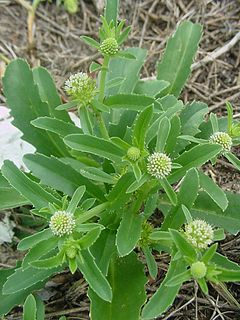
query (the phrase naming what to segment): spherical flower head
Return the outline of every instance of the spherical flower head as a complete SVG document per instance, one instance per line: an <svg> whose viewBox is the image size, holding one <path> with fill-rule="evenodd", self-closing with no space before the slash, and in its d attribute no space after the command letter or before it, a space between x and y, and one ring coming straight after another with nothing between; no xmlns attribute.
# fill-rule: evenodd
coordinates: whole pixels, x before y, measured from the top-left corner
<svg viewBox="0 0 240 320"><path fill-rule="evenodd" d="M195 247L199 249L204 249L206 248L213 242L214 234L213 228L206 222L202 220L197 219L185 225L185 235L188 241Z"/></svg>
<svg viewBox="0 0 240 320"><path fill-rule="evenodd" d="M223 147L224 151L230 151L232 146L232 138L225 132L215 132L215 133L211 135L209 140L211 143L215 143L221 145Z"/></svg>
<svg viewBox="0 0 240 320"><path fill-rule="evenodd" d="M80 72L72 75L69 78L65 83L65 87L64 87L67 94L73 99L77 99L82 105L86 105L90 103L92 100L96 92L96 82L90 77L85 73Z"/></svg>
<svg viewBox="0 0 240 320"><path fill-rule="evenodd" d="M154 152L153 154L148 157L147 169L148 173L152 176L160 179L165 177L169 175L171 171L172 167L172 162L171 160L166 154L158 152Z"/></svg>
<svg viewBox="0 0 240 320"><path fill-rule="evenodd" d="M49 226L52 231L54 235L58 236L69 235L73 232L75 225L76 224L73 215L65 211L58 211L54 213L50 220Z"/></svg>
<svg viewBox="0 0 240 320"><path fill-rule="evenodd" d="M64 0L64 6L67 11L71 14L73 14L77 12L78 10L78 1L76 0Z"/></svg>
<svg viewBox="0 0 240 320"><path fill-rule="evenodd" d="M101 43L100 48L100 50L103 54L112 56L116 54L119 50L119 47L117 42L115 38L111 37L106 39Z"/></svg>
<svg viewBox="0 0 240 320"><path fill-rule="evenodd" d="M65 251L66 255L69 259L74 259L76 256L78 251L76 247L74 245L70 245L72 246L67 247Z"/></svg>
<svg viewBox="0 0 240 320"><path fill-rule="evenodd" d="M134 147L130 147L127 151L127 156L130 160L135 162L136 161L140 158L141 152L138 148Z"/></svg>
<svg viewBox="0 0 240 320"><path fill-rule="evenodd" d="M192 275L194 279L200 279L205 277L207 273L207 268L205 264L203 262L199 261L194 263L193 263L190 269L191 273L191 275Z"/></svg>

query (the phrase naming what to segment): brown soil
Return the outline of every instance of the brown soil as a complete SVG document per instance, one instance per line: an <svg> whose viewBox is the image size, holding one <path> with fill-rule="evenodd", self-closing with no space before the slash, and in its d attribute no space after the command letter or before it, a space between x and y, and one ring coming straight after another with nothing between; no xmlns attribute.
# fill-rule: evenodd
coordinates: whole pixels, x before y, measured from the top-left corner
<svg viewBox="0 0 240 320"><path fill-rule="evenodd" d="M148 77L154 75L155 66L165 47L166 41L181 20L186 19L203 24L204 32L194 69L185 89L181 96L184 101L200 100L207 103L212 111L222 115L226 114L224 101L229 100L234 106L234 117L239 120L240 114L240 40L233 47L229 43L240 31L240 0L121 0L121 17L127 18L127 23L133 26L128 45L141 46L150 50L141 76ZM27 39L27 10L15 1L0 0L0 75L4 69L4 61L18 57L24 57L33 65L42 65L48 68L55 78L58 88L64 97L62 86L69 74L80 70L87 71L91 60L97 60L101 57L80 41L79 36L83 34L96 37L98 28L100 23L99 14L90 0L79 0L80 11L75 15L68 15L62 7L56 7L55 3L42 3L36 13L34 43L30 50ZM79 273L73 278L67 273L57 276L49 282L41 294L45 300L47 311L46 319L57 319L62 315L66 315L70 319L89 319L88 312L88 299L86 295L86 285ZM236 306L225 299L220 288L215 287L211 291L209 297L204 297L199 291L197 300L182 308L180 308L194 296L194 283L188 283L183 288L173 306L161 319L176 319L180 320L205 319L240 319L240 312ZM216 167L208 167L209 173L225 189L240 193L240 180L239 173L224 160L220 160ZM220 246L223 253L233 260L239 262L240 236L230 236ZM15 245L5 245L0 247L0 266L14 265L14 261L18 258L15 249ZM240 299L240 290L238 284L231 284L227 286L236 299ZM155 282L150 282L148 290L150 296L156 289L163 276L161 271L158 278ZM159 262L160 270L166 270L168 259L166 255L156 256ZM208 63L202 61L212 52L219 53L221 48L224 53ZM5 319L21 319L21 309L17 308ZM5 104L5 99L0 90L0 103ZM236 150L236 154L240 155L240 149ZM198 318L195 316L197 307ZM27 228L23 231L32 231Z"/></svg>

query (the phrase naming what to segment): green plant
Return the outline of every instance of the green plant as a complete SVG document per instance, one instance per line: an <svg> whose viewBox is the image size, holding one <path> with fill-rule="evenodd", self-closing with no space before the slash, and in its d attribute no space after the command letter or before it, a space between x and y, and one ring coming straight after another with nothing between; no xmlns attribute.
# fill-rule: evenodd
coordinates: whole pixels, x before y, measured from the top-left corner
<svg viewBox="0 0 240 320"><path fill-rule="evenodd" d="M184 104L178 97L190 73L190 68L200 40L202 29L200 25L185 21L180 24L176 32L169 40L163 57L157 68L157 80L140 80L140 73L147 51L140 48L120 49L131 28L124 28L124 21L117 22L118 1L107 1L105 15L99 33L99 42L85 36L81 39L103 53L103 64L90 64L90 71L99 74L97 81L82 73L70 77L65 87L70 99L69 103L62 104L51 77L45 68L38 67L31 70L25 61L18 59L10 63L3 78L4 92L16 127L22 131L24 139L36 147L36 153L26 155L23 160L31 173L24 173L8 160L3 164L0 190L1 208L8 208L24 204L33 204L32 213L42 219L43 226L41 231L22 239L18 245L19 250L27 251L23 261L12 270L0 270L0 279L2 286L0 315L6 314L14 305L24 303L24 315L28 307L36 309L36 299L30 294L38 291L51 276L67 268L73 273L79 269L89 285L88 295L91 301L91 319L115 319L152 319L166 311L173 302L183 282L194 279L205 294L209 293L207 281L218 283L240 280L240 267L217 252L217 241L224 239L224 230L235 235L240 229L240 220L238 214L240 199L239 195L224 192L211 178L204 174L202 167L208 161L215 163L218 157L225 156L239 171L240 161L230 150L239 143L238 124L232 122L232 106L228 103L228 117L218 119L213 113L207 120L208 108L205 103L195 102ZM154 250L168 253L171 258L166 276L156 292L148 302L145 290L147 279L143 269L144 265L138 258L138 252L143 251L150 277L155 279L159 271L154 257ZM81 129L71 122L67 109L76 108L81 122ZM157 227L151 219L157 207L164 214L163 223Z"/></svg>

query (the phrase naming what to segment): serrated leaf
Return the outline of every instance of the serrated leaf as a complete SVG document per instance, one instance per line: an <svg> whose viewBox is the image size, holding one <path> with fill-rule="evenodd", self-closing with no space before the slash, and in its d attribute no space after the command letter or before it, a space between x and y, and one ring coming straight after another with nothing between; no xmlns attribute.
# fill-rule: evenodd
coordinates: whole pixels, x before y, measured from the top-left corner
<svg viewBox="0 0 240 320"><path fill-rule="evenodd" d="M41 100L39 91L43 94L43 90L39 90L34 81L32 72L27 63L21 59L16 59L9 64L6 70L3 80L4 93L7 99L7 104L11 110L11 114L14 118L13 123L23 134L23 139L36 147L37 150L48 155L65 156L69 154L61 139L56 135L52 133L43 131L32 126L31 121L38 117L45 116L50 116L54 112L51 106ZM43 96L47 96L45 92Z"/></svg>
<svg viewBox="0 0 240 320"><path fill-rule="evenodd" d="M74 125L68 122L65 122L61 120L53 118L47 117L40 117L30 122L32 125L40 129L46 130L57 134L61 136L61 137L65 137L66 135L73 134L82 133L82 130Z"/></svg>
<svg viewBox="0 0 240 320"><path fill-rule="evenodd" d="M168 179L170 183L176 182L178 180L185 175L186 172L190 169L194 167L199 167L206 163L208 161L213 158L220 153L222 149L221 146L212 144L206 144L204 145L198 145L183 153L177 158L176 157L175 162L181 165L182 167L170 175Z"/></svg>
<svg viewBox="0 0 240 320"><path fill-rule="evenodd" d="M42 241L33 246L25 256L23 260L22 266L24 269L28 267L30 263L37 260L49 252L56 247L59 239L57 237L53 237Z"/></svg>
<svg viewBox="0 0 240 320"><path fill-rule="evenodd" d="M180 252L183 257L186 256L190 261L194 262L197 258L197 253L195 249L193 247L182 235L179 231L173 229L169 229L169 231L174 242Z"/></svg>
<svg viewBox="0 0 240 320"><path fill-rule="evenodd" d="M177 196L175 192L170 184L167 179L168 178L164 178L160 180L160 183L170 200L173 206L176 206L177 202Z"/></svg>
<svg viewBox="0 0 240 320"><path fill-rule="evenodd" d="M33 295L31 293L27 298L23 306L23 320L36 320L36 311L37 313L36 301Z"/></svg>
<svg viewBox="0 0 240 320"><path fill-rule="evenodd" d="M145 247L142 248L142 249L145 256L146 261L148 268L150 276L154 279L156 278L158 271L157 263L156 262L154 257L151 252L150 248L147 246Z"/></svg>
<svg viewBox="0 0 240 320"><path fill-rule="evenodd" d="M93 245L96 241L100 235L102 230L102 226L97 226L97 227L89 231L86 235L82 236L80 240L78 242L81 248L82 249L86 249Z"/></svg>
<svg viewBox="0 0 240 320"><path fill-rule="evenodd" d="M133 133L133 137L132 139L134 144L141 150L143 150L145 145L145 139L146 133L148 129L150 122L152 118L153 112L153 105L150 105L139 114L134 124Z"/></svg>
<svg viewBox="0 0 240 320"><path fill-rule="evenodd" d="M97 42L97 41L90 37L86 36L81 36L80 39L85 43L90 46L94 48L99 49L100 45L101 44Z"/></svg>
<svg viewBox="0 0 240 320"><path fill-rule="evenodd" d="M156 292L150 299L146 305L144 307L142 313L142 318L145 320L152 319L157 317L166 311L172 304L180 288L180 285L176 285L175 287L168 287L166 286L166 282L170 280L176 273L180 273L184 271L185 269L185 264L183 260L181 259L182 260L175 261L171 261L168 270L167 274L164 280L159 287Z"/></svg>
<svg viewBox="0 0 240 320"><path fill-rule="evenodd" d="M44 240L50 239L53 235L52 231L48 228L49 229L45 229L39 232L29 236L25 238L20 241L17 248L22 251L27 250L34 246L40 242Z"/></svg>
<svg viewBox="0 0 240 320"><path fill-rule="evenodd" d="M85 185L87 192L93 196L98 197L96 198L104 200L104 195L101 189L97 186L84 177L70 166L64 163L58 159L53 157L49 157L39 154L29 154L24 156L24 162L28 168L32 171L34 175L40 179L43 184L47 185L65 193L72 196L76 189L81 185Z"/></svg>
<svg viewBox="0 0 240 320"><path fill-rule="evenodd" d="M157 133L157 137L156 148L155 148L157 152L164 152L164 147L165 149L166 142L168 138L171 127L171 125L169 119L166 117L163 117L159 123L158 131Z"/></svg>
<svg viewBox="0 0 240 320"><path fill-rule="evenodd" d="M38 269L42 269L47 270L58 267L62 265L64 261L64 252L62 251L61 250L58 254L52 257L45 259L34 261L30 264L33 266Z"/></svg>
<svg viewBox="0 0 240 320"><path fill-rule="evenodd" d="M23 270L23 268L18 268L7 280L3 287L3 294L14 294L21 291L26 289L38 283L41 283L48 278L53 274L57 273L60 269L58 268L48 269L42 270L31 267L29 267Z"/></svg>
<svg viewBox="0 0 240 320"><path fill-rule="evenodd" d="M113 290L113 299L111 303L106 303L90 290L89 295L91 302L91 314L92 320L101 320L104 313L104 320L120 320L124 319L139 320L141 307L146 299L146 295L144 286L147 280L143 271L143 265L139 262L135 253L133 253L123 258L114 257L111 262L108 275L108 278Z"/></svg>
<svg viewBox="0 0 240 320"><path fill-rule="evenodd" d="M198 44L200 40L202 31L202 27L198 24L194 24L189 21L183 21L179 26L173 36L168 40L166 49L164 53L163 57L157 68L157 80L164 80L169 82L171 86L167 89L167 93L171 93L178 97L190 73L190 68L197 50Z"/></svg>
<svg viewBox="0 0 240 320"><path fill-rule="evenodd" d="M155 97L160 95L162 91L168 87L169 86L169 82L162 80L139 80L136 85L135 90L134 88L134 93L141 94L142 94Z"/></svg>
<svg viewBox="0 0 240 320"><path fill-rule="evenodd" d="M141 234L143 218L139 213L134 210L126 210L123 212L123 216L119 227L117 232L116 241L117 248L120 256L125 256L129 254L135 247L141 236Z"/></svg>
<svg viewBox="0 0 240 320"><path fill-rule="evenodd" d="M126 109L130 110L141 111L156 101L152 98L144 95L130 94L118 94L116 95L107 97L104 102L105 104L114 109Z"/></svg>
<svg viewBox="0 0 240 320"><path fill-rule="evenodd" d="M167 281L165 285L169 287L173 287L178 285L182 285L185 282L191 279L191 271L189 270L187 270L173 277L168 281Z"/></svg>
<svg viewBox="0 0 240 320"><path fill-rule="evenodd" d="M12 162L7 160L4 164L2 168L2 174L16 190L32 203L36 208L40 208L47 207L49 202L54 203L60 205L60 201L51 194L46 191L37 183L28 178L25 174L18 169Z"/></svg>
<svg viewBox="0 0 240 320"><path fill-rule="evenodd" d="M222 189L209 177L203 173L201 172L199 172L200 184L202 188L213 200L223 211L227 208L228 204L228 201L226 195Z"/></svg>
<svg viewBox="0 0 240 320"><path fill-rule="evenodd" d="M75 150L77 150L83 152L87 152L101 157L106 158L114 162L117 162L121 161L121 157L124 156L124 155L123 151L114 144L104 139L88 135L76 134L74 135L70 135L65 137L64 142L70 147Z"/></svg>
<svg viewBox="0 0 240 320"><path fill-rule="evenodd" d="M117 180L113 177L115 176L110 175L103 171L97 168L89 167L90 168L85 168L80 171L81 174L85 177L91 180L93 180L99 182L111 184L115 184Z"/></svg>
<svg viewBox="0 0 240 320"><path fill-rule="evenodd" d="M83 184L83 186L78 187L74 193L69 203L66 211L69 213L74 214L77 208L79 203L83 196L86 190L86 188Z"/></svg>
<svg viewBox="0 0 240 320"><path fill-rule="evenodd" d="M240 171L240 160L233 154L229 152L225 153L227 154L224 154L227 159L228 159L230 163L232 163L235 168Z"/></svg>
<svg viewBox="0 0 240 320"><path fill-rule="evenodd" d="M77 261L78 266L84 277L93 291L101 298L105 300L110 302L112 299L112 290L107 280L96 264L94 258L90 252L89 250L82 250L81 253L81 257L78 258Z"/></svg>

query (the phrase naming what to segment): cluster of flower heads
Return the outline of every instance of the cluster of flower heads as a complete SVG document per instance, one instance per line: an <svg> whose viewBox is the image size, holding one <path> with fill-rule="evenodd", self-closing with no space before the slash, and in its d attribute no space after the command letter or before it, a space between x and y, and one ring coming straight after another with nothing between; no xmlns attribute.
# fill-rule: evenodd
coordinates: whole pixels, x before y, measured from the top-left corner
<svg viewBox="0 0 240 320"><path fill-rule="evenodd" d="M148 157L147 170L150 175L156 178L162 179L163 178L169 175L172 169L172 161L165 153L155 152Z"/></svg>
<svg viewBox="0 0 240 320"><path fill-rule="evenodd" d="M65 88L66 93L73 99L77 99L82 105L86 105L90 103L94 97L96 93L96 84L95 80L94 80L85 73L81 72L80 72L70 76L68 80L66 80L64 90Z"/></svg>
<svg viewBox="0 0 240 320"><path fill-rule="evenodd" d="M202 220L197 219L185 225L185 235L188 241L195 247L199 249L204 249L206 248L213 242L214 234L213 228L206 222Z"/></svg>
<svg viewBox="0 0 240 320"><path fill-rule="evenodd" d="M103 54L112 56L116 54L119 50L119 47L117 42L115 38L111 37L109 37L102 42L100 46L100 50L102 53Z"/></svg>
<svg viewBox="0 0 240 320"><path fill-rule="evenodd" d="M209 140L211 143L215 143L221 145L223 147L224 151L230 151L232 146L232 138L225 132L216 132L211 135Z"/></svg>
<svg viewBox="0 0 240 320"><path fill-rule="evenodd" d="M69 235L72 233L75 227L76 223L74 218L73 215L65 211L56 211L52 216L49 224L50 228L54 235L58 236Z"/></svg>

